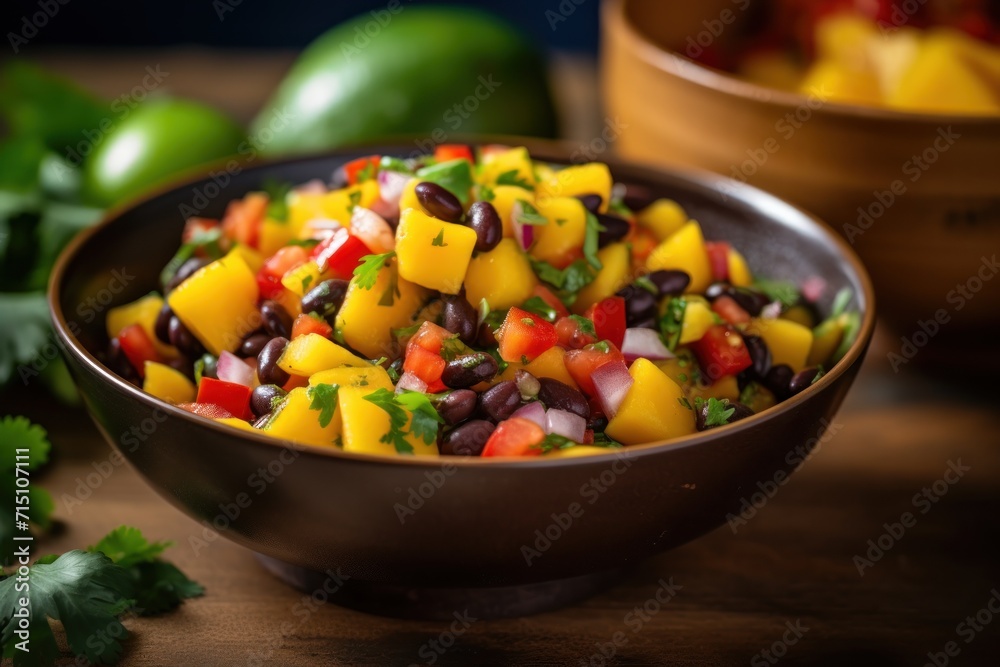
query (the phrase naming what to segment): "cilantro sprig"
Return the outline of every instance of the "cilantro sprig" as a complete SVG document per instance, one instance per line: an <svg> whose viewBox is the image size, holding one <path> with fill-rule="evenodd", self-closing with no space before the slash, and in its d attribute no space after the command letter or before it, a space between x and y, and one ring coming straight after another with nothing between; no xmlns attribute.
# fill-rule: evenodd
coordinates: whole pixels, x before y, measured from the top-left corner
<svg viewBox="0 0 1000 667"><path fill-rule="evenodd" d="M577 292L593 281L596 275L585 260L577 259L564 269L559 269L542 260L532 260L532 266L539 279L552 285L561 291L560 296L564 302L572 302Z"/></svg>
<svg viewBox="0 0 1000 667"><path fill-rule="evenodd" d="M318 420L319 424L322 428L326 428L331 422L337 407L339 384L331 384L321 383L307 388L307 397L310 401L309 409L315 411L319 411Z"/></svg>
<svg viewBox="0 0 1000 667"><path fill-rule="evenodd" d="M682 297L676 297L669 300L659 323L661 332L667 346L670 350L674 350L678 345L680 340L684 317L687 306L687 301Z"/></svg>
<svg viewBox="0 0 1000 667"><path fill-rule="evenodd" d="M706 428L726 425L735 412L735 407L730 407L728 399L718 399L712 396L706 400L699 397L695 399L695 408L703 413L704 417L704 423Z"/></svg>
<svg viewBox="0 0 1000 667"><path fill-rule="evenodd" d="M268 203L266 211L266 217L282 223L287 222L289 213L288 196L292 189L291 183L268 180L263 183L263 188L268 197Z"/></svg>
<svg viewBox="0 0 1000 667"><path fill-rule="evenodd" d="M764 294L772 301L778 301L785 307L791 307L800 301L800 293L797 287L792 283L788 281L761 279L756 279L752 286Z"/></svg>
<svg viewBox="0 0 1000 667"><path fill-rule="evenodd" d="M369 290L373 288L377 281L379 273L396 254L394 250L385 253L379 254L367 255L361 258L361 263L354 269L353 273L354 279L359 287L363 289Z"/></svg>
<svg viewBox="0 0 1000 667"><path fill-rule="evenodd" d="M519 170L515 168L501 173L496 180L496 185L510 185L520 187L527 190L534 190L534 185L525 178L519 175Z"/></svg>
<svg viewBox="0 0 1000 667"><path fill-rule="evenodd" d="M576 323L582 334L590 336L596 337L596 330L593 321L586 317L574 314L570 314L570 319Z"/></svg>
<svg viewBox="0 0 1000 667"><path fill-rule="evenodd" d="M606 230L600 223L596 215L588 211L587 215L583 251L586 262L596 270L602 269L602 264L597 255L599 247L599 233Z"/></svg>
<svg viewBox="0 0 1000 667"><path fill-rule="evenodd" d="M392 444L398 454L414 454L414 449L405 436L412 435L422 439L428 445L436 440L439 425L444 423L428 396L419 392L404 391L397 395L385 388L381 388L363 398L379 407L389 415L391 429L380 438L380 442Z"/></svg>
<svg viewBox="0 0 1000 667"><path fill-rule="evenodd" d="M557 310L548 304L545 300L538 296L532 296L520 305L523 310L539 315L548 322L555 322L558 318L558 314Z"/></svg>

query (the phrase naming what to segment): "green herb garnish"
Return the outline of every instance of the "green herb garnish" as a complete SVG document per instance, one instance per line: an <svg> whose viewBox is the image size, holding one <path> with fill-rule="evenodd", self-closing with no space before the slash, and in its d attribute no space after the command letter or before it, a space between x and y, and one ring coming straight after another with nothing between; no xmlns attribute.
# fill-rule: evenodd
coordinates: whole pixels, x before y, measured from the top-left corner
<svg viewBox="0 0 1000 667"><path fill-rule="evenodd" d="M263 188L268 198L268 203L266 211L266 217L273 220L284 223L288 221L289 208L287 198L292 189L292 184L285 182L280 182L272 180L268 180L263 183Z"/></svg>
<svg viewBox="0 0 1000 667"><path fill-rule="evenodd" d="M444 227L439 232L437 236L432 240L431 245L438 247L445 247L449 245L444 241Z"/></svg>
<svg viewBox="0 0 1000 667"><path fill-rule="evenodd" d="M683 297L671 298L667 305L665 311L659 322L661 332L667 346L670 350L674 350L679 344L687 302Z"/></svg>
<svg viewBox="0 0 1000 667"><path fill-rule="evenodd" d="M548 224L548 219L539 213L538 209L531 203L523 199L517 199L516 202L520 207L520 211L517 217L517 221L523 225L540 226Z"/></svg>
<svg viewBox="0 0 1000 667"><path fill-rule="evenodd" d="M309 409L319 411L319 415L318 419L320 427L325 428L330 424L337 406L337 401L339 388L339 384L330 384L322 383L314 386L310 386L307 390L307 396L310 400Z"/></svg>
<svg viewBox="0 0 1000 667"><path fill-rule="evenodd" d="M519 169L513 169L502 173L496 178L496 185L510 185L520 187L527 190L533 190L534 186L531 182L519 175Z"/></svg>
<svg viewBox="0 0 1000 667"><path fill-rule="evenodd" d="M786 307L790 307L796 304L800 299L800 294L798 288L792 283L787 281L758 279L754 282L753 287L764 294L772 301L777 301Z"/></svg>
<svg viewBox="0 0 1000 667"><path fill-rule="evenodd" d="M532 296L521 305L522 309L540 316L548 322L555 322L558 317L558 312L543 299L538 296Z"/></svg>
<svg viewBox="0 0 1000 667"><path fill-rule="evenodd" d="M380 254L368 255L361 258L361 262L353 271L354 280L360 288L368 290L372 289L376 283L379 273L389 260L395 257L395 250Z"/></svg>
<svg viewBox="0 0 1000 667"><path fill-rule="evenodd" d="M416 171L416 176L424 181L436 183L456 196L464 207L469 202L470 192L474 183L470 164L468 160L463 158L459 158L424 167Z"/></svg>
<svg viewBox="0 0 1000 667"><path fill-rule="evenodd" d="M712 397L707 400L707 410L705 416L705 426L708 427L725 425L729 423L729 419L735 412L735 407L729 407L728 399L719 399Z"/></svg>
<svg viewBox="0 0 1000 667"><path fill-rule="evenodd" d="M594 324L589 318L574 314L569 316L578 326L581 332L585 335L596 337L596 332Z"/></svg>
<svg viewBox="0 0 1000 667"><path fill-rule="evenodd" d="M599 233L606 230L600 223L596 216L588 211L586 221L586 228L583 249L584 256L588 264L596 270L602 269L602 264L597 255L599 247Z"/></svg>

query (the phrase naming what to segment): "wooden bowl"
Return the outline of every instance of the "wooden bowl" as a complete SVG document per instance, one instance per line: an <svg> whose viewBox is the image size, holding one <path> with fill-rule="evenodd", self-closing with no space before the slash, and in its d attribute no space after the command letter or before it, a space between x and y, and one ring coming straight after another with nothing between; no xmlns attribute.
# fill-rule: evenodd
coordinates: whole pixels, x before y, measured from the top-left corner
<svg viewBox="0 0 1000 667"><path fill-rule="evenodd" d="M197 521L189 545L209 553L218 534L260 552L268 568L308 591L334 587L333 602L381 613L443 617L466 608L476 617L524 614L571 602L609 581L609 573L692 539L737 517L753 496L796 468L810 449L826 439L835 415L857 372L874 329L874 295L864 269L850 248L804 213L756 189L746 188L723 202L717 193L723 178L659 171L610 160L615 178L675 199L699 218L709 238L730 238L745 254L751 266L771 277L799 282L816 274L830 285L819 307L827 311L837 290L849 287L863 319L858 338L844 358L808 389L773 408L734 424L670 441L627 448L622 453L564 459L394 458L350 454L338 449L286 443L209 421L156 399L115 375L97 359L107 342L103 317L80 305L98 297L103 310L157 290L159 270L176 252L184 222L178 208L205 192L203 216L219 217L227 203L270 180L296 182L328 177L343 163L366 154L408 155L413 143L363 148L245 168L223 185L208 178L175 188L118 211L77 238L61 256L50 283L49 300L60 344L86 405L105 437L161 495ZM536 159L568 163L570 148L509 138L528 145Z"/></svg>
<svg viewBox="0 0 1000 667"><path fill-rule="evenodd" d="M896 368L920 361L984 371L1000 368L1000 355L993 353L1000 317L996 254L1000 247L1000 118L919 114L825 102L822 94L802 95L765 88L695 63L683 54L740 39L749 18L746 0L707 0L696 3L668 3L655 0L609 0L603 6L602 84L608 116L620 128L615 147L625 158L662 165L697 167L737 179L719 193L724 199L739 192L741 182L764 189L814 212L850 241L872 274L880 300L880 315L894 328L898 341L890 350L888 361Z"/></svg>

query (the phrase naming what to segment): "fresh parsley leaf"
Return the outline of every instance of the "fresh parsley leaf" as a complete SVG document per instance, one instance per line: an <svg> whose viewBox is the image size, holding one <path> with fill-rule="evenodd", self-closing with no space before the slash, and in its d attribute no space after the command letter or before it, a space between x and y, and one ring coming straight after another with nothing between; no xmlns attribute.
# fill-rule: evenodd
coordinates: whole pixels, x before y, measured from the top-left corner
<svg viewBox="0 0 1000 667"><path fill-rule="evenodd" d="M517 206L513 214L521 225L540 226L548 224L548 219L540 213L534 205L523 199L516 199Z"/></svg>
<svg viewBox="0 0 1000 667"><path fill-rule="evenodd" d="M136 610L143 616L159 614L176 608L183 600L204 595L204 587L190 579L176 566L166 561L157 559L152 561L139 563L129 569L129 573L132 578Z"/></svg>
<svg viewBox="0 0 1000 667"><path fill-rule="evenodd" d="M139 563L151 562L159 558L163 551L173 544L168 541L155 542L151 543L144 537L139 529L129 526L120 526L109 533L94 545L86 549L91 552L100 552L109 557L112 561L121 566L127 568Z"/></svg>
<svg viewBox="0 0 1000 667"><path fill-rule="evenodd" d="M707 408L705 414L705 423L706 427L721 426L729 423L729 419L735 412L735 407L729 407L729 403L727 399L720 400L711 396L706 402Z"/></svg>
<svg viewBox="0 0 1000 667"><path fill-rule="evenodd" d="M687 302L683 297L676 297L669 300L659 323L661 332L667 347L671 350L675 350L679 344Z"/></svg>
<svg viewBox="0 0 1000 667"><path fill-rule="evenodd" d="M608 436L602 431L600 432L594 432L593 441L592 445L594 446L610 448L623 448L623 445Z"/></svg>
<svg viewBox="0 0 1000 667"><path fill-rule="evenodd" d="M598 239L600 231L606 231L594 214L588 211L587 213L585 235L583 249L584 256L588 264L596 270L602 269L602 264L597 255L599 247Z"/></svg>
<svg viewBox="0 0 1000 667"><path fill-rule="evenodd" d="M416 334L422 325L422 321L418 321L407 327L398 328L391 331L392 335L398 339L409 338Z"/></svg>
<svg viewBox="0 0 1000 667"><path fill-rule="evenodd" d="M532 296L521 305L521 309L539 315L549 322L555 322L558 317L558 312L543 299L538 296Z"/></svg>
<svg viewBox="0 0 1000 667"><path fill-rule="evenodd" d="M573 314L568 317L575 322L582 333L596 338L596 330L593 321L580 315Z"/></svg>
<svg viewBox="0 0 1000 667"><path fill-rule="evenodd" d="M800 299L800 294L798 289L792 282L776 280L757 279L752 286L766 295L770 300L779 302L786 307L790 307L796 304Z"/></svg>
<svg viewBox="0 0 1000 667"><path fill-rule="evenodd" d="M584 260L578 259L564 269L558 269L550 264L541 260L532 260L533 269L540 279L567 293L573 294L594 280L595 275Z"/></svg>
<svg viewBox="0 0 1000 667"><path fill-rule="evenodd" d="M379 272L387 263L391 259L395 256L395 251L388 251L390 252L379 254L367 255L361 258L361 262L353 271L354 280L360 288L368 290L372 289L376 283Z"/></svg>
<svg viewBox="0 0 1000 667"><path fill-rule="evenodd" d="M292 184L285 182L279 182L272 180L264 181L263 188L268 197L268 203L266 211L266 217L273 220L284 223L288 221L289 207L287 198L292 189Z"/></svg>
<svg viewBox="0 0 1000 667"><path fill-rule="evenodd" d="M390 423L390 430L379 438L381 442L393 445L397 453L404 454L413 454L413 447L405 438L406 433L405 429L409 420L407 413L396 400L396 396L389 389L381 388L363 398L379 407L389 415Z"/></svg>
<svg viewBox="0 0 1000 667"><path fill-rule="evenodd" d="M0 514L0 565L10 564L13 560L15 550L14 535L24 532L23 528L19 530L15 524L21 517L16 516L14 509L23 508L30 523L42 528L50 526L54 503L50 495L45 489L30 483L26 486L28 503L27 507L15 505L15 498L22 487L18 486L16 469L19 461L24 464L22 468L29 471L35 470L47 461L51 447L45 430L23 417L8 416L0 420L0 498L4 507L13 508ZM16 450L27 450L26 454ZM18 455L27 457L19 460Z"/></svg>
<svg viewBox="0 0 1000 667"><path fill-rule="evenodd" d="M337 400L339 385L335 384L318 384L307 389L307 396L310 400L310 410L320 411L318 419L321 427L325 428L330 424L337 406Z"/></svg>
<svg viewBox="0 0 1000 667"><path fill-rule="evenodd" d="M534 190L534 185L529 180L519 175L519 168L500 173L496 180L496 185L510 185L520 187L529 190Z"/></svg>
<svg viewBox="0 0 1000 667"><path fill-rule="evenodd" d="M444 242L444 227L439 232L437 236L432 240L431 245L438 247L444 247L448 246L448 243Z"/></svg>
<svg viewBox="0 0 1000 667"><path fill-rule="evenodd" d="M72 550L49 562L39 562L30 567L30 588L25 591L17 591L17 577L9 577L0 582L0 640L6 657L14 657L14 666L54 664L60 653L49 619L61 621L70 650L77 656L82 656L92 663L114 664L122 657L122 641L129 634L118 617L135 602L132 597L133 585L127 570L115 564L104 554ZM21 598L27 598L30 611L30 653L15 651L17 622L15 618ZM101 637L103 641L94 641L94 637Z"/></svg>
<svg viewBox="0 0 1000 667"><path fill-rule="evenodd" d="M426 444L430 444L436 441L439 425L445 422L434 407L429 397L421 392L404 391L396 396L395 401L411 413L410 433L423 439Z"/></svg>
<svg viewBox="0 0 1000 667"><path fill-rule="evenodd" d="M14 376L16 369L23 382L38 374L29 364L37 359L43 346L50 341L50 319L44 293L40 292L5 294L0 293L0 311L3 315L0 319L0 385L6 384Z"/></svg>
<svg viewBox="0 0 1000 667"><path fill-rule="evenodd" d="M469 202L471 189L474 185L470 162L463 158L459 158L423 167L416 172L416 176L424 181L436 183L456 196L464 207Z"/></svg>

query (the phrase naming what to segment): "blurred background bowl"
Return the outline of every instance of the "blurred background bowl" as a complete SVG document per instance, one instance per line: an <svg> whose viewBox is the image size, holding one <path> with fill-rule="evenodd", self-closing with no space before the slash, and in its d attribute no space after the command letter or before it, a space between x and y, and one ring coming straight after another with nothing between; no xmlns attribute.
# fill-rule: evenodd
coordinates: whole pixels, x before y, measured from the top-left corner
<svg viewBox="0 0 1000 667"><path fill-rule="evenodd" d="M610 160L615 179L676 200L702 224L708 238L731 240L761 274L798 283L818 274L828 285L817 307L828 313L835 294L846 287L854 294L851 306L862 314L859 336L842 360L810 388L771 409L735 424L671 441L627 448L622 454L562 459L511 460L390 458L347 454L337 449L288 444L206 420L147 395L106 368L97 358L108 343L103 319L79 307L104 289L115 271L133 276L108 306L127 303L157 288L159 270L176 252L184 222L177 209L209 182L209 178L177 187L119 211L78 237L64 253L50 283L49 298L56 329L69 367L87 407L105 437L160 494L196 520L265 556L269 568L310 591L311 573L334 569L351 578L338 601L371 611L401 615L450 615L454 609L470 608L475 616L517 615L564 604L590 592L612 572L690 540L724 523L758 487L792 471L823 437L859 369L874 328L874 299L869 279L854 253L806 214L754 188L745 188L724 202L718 194L726 179L649 169ZM203 215L219 216L229 202L270 179L296 183L329 176L344 162L367 154L406 155L413 145L404 143L265 164L241 171L212 198ZM571 147L526 141L536 159L568 163ZM270 470L272 483L258 491L261 469ZM129 435L141 425L141 443ZM253 501L234 506L242 494Z"/></svg>
<svg viewBox="0 0 1000 667"><path fill-rule="evenodd" d="M626 158L663 165L686 165L721 173L775 194L814 212L853 244L872 275L880 301L880 315L893 329L897 342L890 347L903 361L984 374L1000 369L1000 357L994 353L1000 310L995 299L977 293L1000 269L995 263L1000 235L1000 118L920 114L825 102L820 97L773 90L700 65L673 48L695 56L706 46L718 47L742 38L749 28L753 6L744 0L707 0L696 3L666 3L655 0L607 0L602 9L602 84L607 113L622 127L616 148Z"/></svg>

